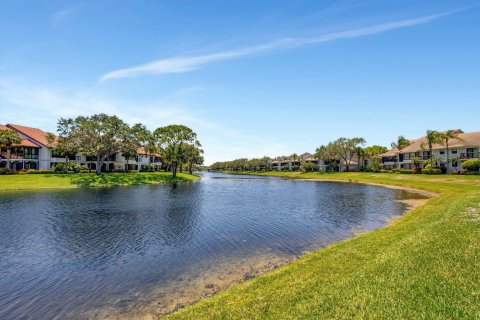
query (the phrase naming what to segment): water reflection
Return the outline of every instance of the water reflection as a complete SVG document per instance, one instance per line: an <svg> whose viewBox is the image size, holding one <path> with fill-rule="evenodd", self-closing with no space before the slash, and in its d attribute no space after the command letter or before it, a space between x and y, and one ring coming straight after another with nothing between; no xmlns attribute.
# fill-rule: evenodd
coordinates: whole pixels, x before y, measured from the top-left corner
<svg viewBox="0 0 480 320"><path fill-rule="evenodd" d="M146 314L160 315L245 279L288 262L305 252L354 235L359 230L371 230L385 225L391 217L405 210L406 204L396 201L417 196L409 192L364 185L285 180L275 178L209 175L198 182L121 188L89 189L27 193L2 193L0 197L0 319L100 318L104 316L129 317Z"/></svg>

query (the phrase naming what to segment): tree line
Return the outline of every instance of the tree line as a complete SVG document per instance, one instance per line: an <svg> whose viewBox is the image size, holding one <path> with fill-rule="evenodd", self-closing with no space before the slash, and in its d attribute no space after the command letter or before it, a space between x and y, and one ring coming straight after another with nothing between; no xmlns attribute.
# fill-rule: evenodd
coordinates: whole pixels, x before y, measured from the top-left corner
<svg viewBox="0 0 480 320"><path fill-rule="evenodd" d="M350 168L354 159L357 159L359 166L363 167L365 156L374 159L375 166L381 166L381 158L379 161L377 156L388 151L386 147L375 145L364 148L362 147L366 142L365 138L357 137L352 138L340 138L327 144L317 148L313 158L324 160L325 164L329 166L334 170L339 167L342 160L348 171ZM295 163L300 162L300 166L292 166L293 170L313 171L319 168L313 162L302 161L301 157L295 153L288 156L278 156L274 158L267 157L250 159L244 158L221 162L217 162L211 165L209 169L224 171L268 171L272 170L272 161L276 160L283 161L291 161Z"/></svg>
<svg viewBox="0 0 480 320"><path fill-rule="evenodd" d="M139 156L139 149L142 148L149 157L160 155L165 170L172 172L173 177L177 176L178 169L185 169L192 173L194 165L200 165L204 163L203 150L195 132L187 126L181 125L171 125L160 127L153 131L148 130L144 125L140 123L129 125L116 116L111 116L103 113L90 116L79 116L75 118L61 118L57 125L57 135L49 133L47 139L50 148L68 160L68 156L79 153L96 160L96 172L100 174L102 166L109 158L117 153L121 153L126 159L128 168L128 159ZM7 147L8 165L10 161L10 147L21 143L21 139L14 130L0 130L0 145Z"/></svg>

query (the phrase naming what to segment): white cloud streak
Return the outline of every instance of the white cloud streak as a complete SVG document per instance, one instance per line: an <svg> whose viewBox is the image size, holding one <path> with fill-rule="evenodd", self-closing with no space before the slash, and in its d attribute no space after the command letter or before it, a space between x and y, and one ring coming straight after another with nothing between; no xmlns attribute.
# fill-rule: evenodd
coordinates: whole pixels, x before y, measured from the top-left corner
<svg viewBox="0 0 480 320"><path fill-rule="evenodd" d="M98 81L103 82L109 80L153 74L159 74L182 73L196 70L207 64L218 61L234 59L262 53L272 51L291 49L302 46L329 42L335 40L359 37L381 33L397 29L415 26L428 23L460 11L459 10L449 12L426 16L418 18L398 21L376 25L368 27L348 30L320 35L307 37L285 38L260 45L233 50L202 55L192 56L182 56L167 58L128 68L112 71L105 74Z"/></svg>

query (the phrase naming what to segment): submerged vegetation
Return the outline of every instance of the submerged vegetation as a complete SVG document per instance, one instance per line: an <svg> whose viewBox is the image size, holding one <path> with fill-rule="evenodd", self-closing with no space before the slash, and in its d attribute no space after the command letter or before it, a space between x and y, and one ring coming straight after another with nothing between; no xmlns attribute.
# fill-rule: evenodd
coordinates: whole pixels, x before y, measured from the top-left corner
<svg viewBox="0 0 480 320"><path fill-rule="evenodd" d="M246 282L171 315L169 319L348 319L352 318L405 319L472 319L480 317L480 289L477 285L480 281L480 176L457 176L391 175L368 173L340 173L332 174L277 172L259 174L294 178L336 180L393 185L420 189L441 194L426 204L385 228L349 240L334 244L310 254L291 264Z"/></svg>

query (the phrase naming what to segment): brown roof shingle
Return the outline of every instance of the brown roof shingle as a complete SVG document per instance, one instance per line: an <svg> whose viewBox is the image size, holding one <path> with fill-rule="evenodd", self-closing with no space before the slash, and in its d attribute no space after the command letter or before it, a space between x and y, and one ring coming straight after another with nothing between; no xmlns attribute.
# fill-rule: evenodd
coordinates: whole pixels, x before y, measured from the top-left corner
<svg viewBox="0 0 480 320"><path fill-rule="evenodd" d="M39 148L39 146L32 142L26 139L22 139L22 141L20 144L16 144L12 146L14 147L34 147ZM0 130L11 130L11 129L4 125L0 124Z"/></svg>
<svg viewBox="0 0 480 320"><path fill-rule="evenodd" d="M27 136L33 140L46 147L48 147L48 143L47 138L48 133L43 131L43 130L36 128L24 126L13 124L7 124L7 127L14 130L19 132Z"/></svg>

